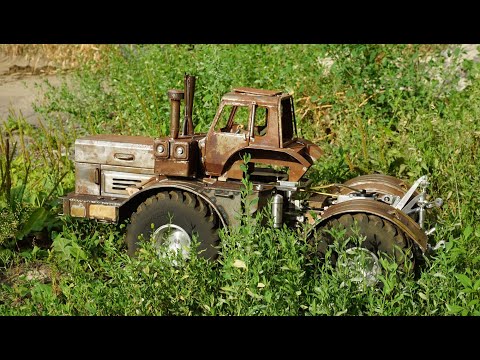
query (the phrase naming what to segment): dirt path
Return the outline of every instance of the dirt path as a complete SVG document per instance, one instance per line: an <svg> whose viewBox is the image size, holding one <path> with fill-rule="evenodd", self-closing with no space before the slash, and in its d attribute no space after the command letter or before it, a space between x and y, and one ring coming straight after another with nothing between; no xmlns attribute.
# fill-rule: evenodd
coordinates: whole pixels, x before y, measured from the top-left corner
<svg viewBox="0 0 480 360"><path fill-rule="evenodd" d="M62 83L62 79L58 74L58 69L48 64L40 59L36 61L27 61L23 58L19 57L9 57L0 53L0 122L6 121L12 112L15 116L23 115L27 122L37 126L40 115L36 113L33 107L33 103L42 96L44 91L41 85L47 79L52 85L57 86Z"/></svg>

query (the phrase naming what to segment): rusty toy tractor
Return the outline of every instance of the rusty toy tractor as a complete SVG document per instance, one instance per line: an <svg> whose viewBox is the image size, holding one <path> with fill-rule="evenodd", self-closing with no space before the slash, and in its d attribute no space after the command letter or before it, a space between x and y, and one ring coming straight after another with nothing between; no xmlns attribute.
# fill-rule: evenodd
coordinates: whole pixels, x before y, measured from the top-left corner
<svg viewBox="0 0 480 360"><path fill-rule="evenodd" d="M251 210L252 214L266 206L271 206L274 227L293 226L308 222L313 226L310 235L321 257L332 240L325 230L338 226L347 230L347 236L354 229L366 238L358 249L367 251L375 260L380 253L389 253L398 259L403 250L410 249L418 254L424 253L430 247L426 238L434 229L424 230L426 209L441 205L441 199L427 201L426 189L428 185L426 176L420 177L411 187L395 177L377 174L359 176L341 184L334 184L317 192L304 175L315 161L322 161L322 150L312 142L297 137L293 96L285 92L248 88L236 88L222 97L218 110L207 133L195 134L192 117L195 76L185 75L185 90L168 90L171 105L170 136L154 138L139 136L99 135L80 138L75 141L75 191L63 197L63 211L66 215L116 223L130 219L126 232L126 241L129 255L135 255L142 234L144 239L152 237L156 244L189 257L193 235L197 236L200 256L213 259L217 257L219 241L218 228L239 225L241 218L237 215L241 212L242 178L247 172L254 187L250 195L258 200ZM184 121L180 129L181 103L184 99ZM250 157L246 171L242 166L245 153Z"/></svg>

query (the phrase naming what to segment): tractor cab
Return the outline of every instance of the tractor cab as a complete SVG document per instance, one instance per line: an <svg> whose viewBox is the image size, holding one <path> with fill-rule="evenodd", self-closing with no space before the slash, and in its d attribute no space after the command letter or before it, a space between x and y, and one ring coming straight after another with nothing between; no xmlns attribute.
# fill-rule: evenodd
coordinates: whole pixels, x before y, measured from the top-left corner
<svg viewBox="0 0 480 360"><path fill-rule="evenodd" d="M303 163L288 154L289 148L297 138L297 133L294 109L293 98L290 94L279 91L248 88L236 88L223 96L218 110L205 140L204 163L207 176L221 176L225 178L238 179L242 177L242 173L239 169L242 159L242 155L247 149L252 156L252 163L258 163L271 164L276 161L288 167L292 163ZM305 162L302 167L306 165L311 166ZM272 160L272 150L274 155Z"/></svg>

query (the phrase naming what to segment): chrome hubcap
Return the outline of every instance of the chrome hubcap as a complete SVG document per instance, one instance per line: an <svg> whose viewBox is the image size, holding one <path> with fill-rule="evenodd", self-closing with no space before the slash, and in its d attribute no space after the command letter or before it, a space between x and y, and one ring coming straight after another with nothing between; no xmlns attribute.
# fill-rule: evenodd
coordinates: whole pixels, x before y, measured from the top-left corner
<svg viewBox="0 0 480 360"><path fill-rule="evenodd" d="M191 238L185 230L179 226L174 224L167 224L160 227L154 232L152 236L155 242L156 246L159 250L159 254L161 252L160 247L167 250L166 252L176 256L179 251L181 251L182 258L187 259L189 258L191 243Z"/></svg>
<svg viewBox="0 0 480 360"><path fill-rule="evenodd" d="M370 286L374 285L379 281L378 277L381 273L381 269L378 258L375 254L366 248L358 247L353 247L345 250L345 256L340 256L337 264L346 267L353 276L352 280L357 282L364 281Z"/></svg>

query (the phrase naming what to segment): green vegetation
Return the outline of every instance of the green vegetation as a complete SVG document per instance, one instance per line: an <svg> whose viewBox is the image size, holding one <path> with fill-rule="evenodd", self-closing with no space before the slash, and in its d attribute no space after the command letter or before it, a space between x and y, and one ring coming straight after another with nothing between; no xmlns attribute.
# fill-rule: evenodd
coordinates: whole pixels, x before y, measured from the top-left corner
<svg viewBox="0 0 480 360"><path fill-rule="evenodd" d="M72 75L75 80L58 88L43 84L48 90L44 99L39 99L37 109L47 120L38 127L33 127L14 111L0 128L0 314L7 315L451 315L480 315L480 228L474 219L480 217L480 158L480 64L460 59L461 52L452 45L276 45L142 45L101 47L101 63L86 59L81 67ZM221 233L221 257L217 263L194 257L186 262L179 258L175 267L167 256L159 258L151 243L146 242L135 260L127 257L123 237L124 224L116 226L55 216L61 211L58 197L74 189L74 166L71 155L74 138L88 134L109 133L156 136L169 133L169 106L166 89L181 88L184 72L198 76L193 113L196 132L207 130L223 94L235 85L284 90L294 94L298 127L301 135L322 147L326 155L308 173L319 184L343 181L360 174L379 172L412 181L426 173L431 180L430 192L445 199L445 204L436 214L437 231L432 237L432 245L442 240L446 242L433 257L425 258L420 274L410 273L408 260L402 270L396 264L382 260L383 272L379 286L369 286L342 268L332 269L328 261L321 263L312 255L307 242L296 229L274 229L271 223L262 226L259 219L244 218L243 226ZM460 92L457 88L460 72L464 72L470 84ZM334 62L329 67L326 57Z"/></svg>

